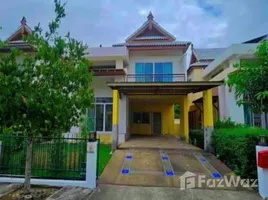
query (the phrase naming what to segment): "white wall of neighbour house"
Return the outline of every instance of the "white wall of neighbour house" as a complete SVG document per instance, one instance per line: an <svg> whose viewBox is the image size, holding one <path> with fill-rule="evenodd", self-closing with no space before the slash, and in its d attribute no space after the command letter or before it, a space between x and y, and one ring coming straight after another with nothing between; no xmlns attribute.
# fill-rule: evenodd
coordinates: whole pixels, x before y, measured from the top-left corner
<svg viewBox="0 0 268 200"><path fill-rule="evenodd" d="M160 62L172 62L173 64L173 74L185 74L186 68L186 64L182 50L168 50L170 51L165 50L161 51L160 50L158 51L144 51L130 52L129 55L129 65L127 69L127 73L130 74L135 74L135 63L140 62L153 62L151 63Z"/></svg>
<svg viewBox="0 0 268 200"><path fill-rule="evenodd" d="M237 123L245 123L244 118L244 107L242 106L238 106L237 103L238 99L235 94L235 88L231 88L226 85L221 85L223 86L219 86L219 101L220 119L223 120L227 120L229 117L233 121ZM237 57L231 57L229 60L220 66L218 67L223 69L223 71L218 74L209 81L223 81L227 80L228 76L228 74L234 71L233 65L240 62L240 59Z"/></svg>
<svg viewBox="0 0 268 200"><path fill-rule="evenodd" d="M235 89L231 88L230 89L227 85L226 88L225 92L227 95L226 100L227 104L227 108L228 114L227 112L228 117L230 117L232 121L237 122L235 123L240 123L244 124L245 123L244 116L244 107L242 106L238 106L237 103L238 99L235 94Z"/></svg>

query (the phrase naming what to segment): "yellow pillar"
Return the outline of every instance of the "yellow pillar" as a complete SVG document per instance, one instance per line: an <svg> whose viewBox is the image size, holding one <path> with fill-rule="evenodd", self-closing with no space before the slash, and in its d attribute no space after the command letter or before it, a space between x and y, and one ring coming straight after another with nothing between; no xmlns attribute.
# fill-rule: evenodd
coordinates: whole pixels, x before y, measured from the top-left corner
<svg viewBox="0 0 268 200"><path fill-rule="evenodd" d="M112 119L113 127L112 144L112 151L115 151L117 147L118 139L118 132L119 116L119 94L118 90L113 90L113 108Z"/></svg>
<svg viewBox="0 0 268 200"><path fill-rule="evenodd" d="M188 97L189 96L185 95L182 98L182 102L180 106L180 132L181 132L180 136L188 143L189 143L189 118L188 114L189 110Z"/></svg>
<svg viewBox="0 0 268 200"><path fill-rule="evenodd" d="M209 152L212 151L211 146L211 139L214 126L213 119L213 104L212 93L212 89L203 92L203 117L204 135L204 149Z"/></svg>
<svg viewBox="0 0 268 200"><path fill-rule="evenodd" d="M204 121L204 127L213 127L213 105L212 94L212 90L210 89L211 90L204 91L203 94L203 105Z"/></svg>

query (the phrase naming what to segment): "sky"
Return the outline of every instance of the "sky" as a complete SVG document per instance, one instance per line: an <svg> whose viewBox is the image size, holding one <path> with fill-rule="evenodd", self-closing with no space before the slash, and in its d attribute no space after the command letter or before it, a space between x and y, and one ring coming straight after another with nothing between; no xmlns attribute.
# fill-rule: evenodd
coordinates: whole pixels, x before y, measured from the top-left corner
<svg viewBox="0 0 268 200"><path fill-rule="evenodd" d="M70 31L72 36L77 39L86 43L90 47L101 46L110 46L113 44L122 42L146 21L148 14L151 10L155 18L153 19L169 32L175 36L178 41L191 41L196 48L226 47L234 43L239 43L268 33L268 0L66 0L66 16L61 25L60 33L64 34ZM0 26L2 26L2 30L0 30L0 39L7 39L20 25L21 18L25 16L27 20L27 24L32 27L40 23L43 29L46 29L48 23L55 16L53 0L0 0Z"/></svg>

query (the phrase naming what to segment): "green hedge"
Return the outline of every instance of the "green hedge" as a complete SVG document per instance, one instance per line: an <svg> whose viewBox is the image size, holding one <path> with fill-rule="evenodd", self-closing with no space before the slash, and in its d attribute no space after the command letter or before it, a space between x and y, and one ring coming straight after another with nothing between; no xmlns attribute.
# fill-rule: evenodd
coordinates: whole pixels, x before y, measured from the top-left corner
<svg viewBox="0 0 268 200"><path fill-rule="evenodd" d="M213 136L213 145L215 146L216 150L217 157L222 161L238 175L244 178L257 178L256 159L256 154L255 147L259 141L259 136L264 135L268 136L268 131L260 128L238 126L231 128L223 128L215 129Z"/></svg>
<svg viewBox="0 0 268 200"><path fill-rule="evenodd" d="M198 147L202 149L204 149L204 130L202 129L193 129L189 131L189 135L191 142L191 144L193 144Z"/></svg>

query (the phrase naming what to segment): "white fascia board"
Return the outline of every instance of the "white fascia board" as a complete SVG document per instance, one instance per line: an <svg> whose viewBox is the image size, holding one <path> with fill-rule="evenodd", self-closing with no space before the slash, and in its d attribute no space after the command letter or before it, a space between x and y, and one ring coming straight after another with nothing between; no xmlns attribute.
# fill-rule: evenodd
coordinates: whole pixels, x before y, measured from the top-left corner
<svg viewBox="0 0 268 200"><path fill-rule="evenodd" d="M234 55L252 55L256 51L258 44L259 43L253 43L251 44L234 44L229 47L221 54L211 63L205 68L204 73L204 78L205 78L219 67L220 67L220 65Z"/></svg>

